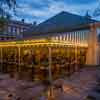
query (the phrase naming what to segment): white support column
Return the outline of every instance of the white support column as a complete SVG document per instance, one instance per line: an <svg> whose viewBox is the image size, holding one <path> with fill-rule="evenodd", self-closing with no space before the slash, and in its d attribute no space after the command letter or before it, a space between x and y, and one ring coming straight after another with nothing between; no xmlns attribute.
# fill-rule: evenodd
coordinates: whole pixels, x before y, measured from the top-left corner
<svg viewBox="0 0 100 100"><path fill-rule="evenodd" d="M18 56L17 60L18 58L18 63L17 70L15 74L15 78L18 79L19 79L20 66L20 46L17 47L18 51Z"/></svg>
<svg viewBox="0 0 100 100"><path fill-rule="evenodd" d="M97 44L97 53L96 54L97 58L96 62L97 60L97 65L99 65L100 63L99 62L100 58L99 60L100 57L99 52L99 44Z"/></svg>
<svg viewBox="0 0 100 100"><path fill-rule="evenodd" d="M52 65L52 60L51 51L51 47L48 47L49 55L48 57L49 61L49 66L48 71L49 69L49 79L50 85L48 97L48 100L50 100L54 98L53 92L52 81L53 81L52 78L52 69L51 71Z"/></svg>
<svg viewBox="0 0 100 100"><path fill-rule="evenodd" d="M96 62L97 58L97 36L96 25L95 24L91 24L90 27L90 29L88 41L88 48L86 60L86 64L89 65L97 65L97 60Z"/></svg>
<svg viewBox="0 0 100 100"><path fill-rule="evenodd" d="M72 32L72 43L74 43L74 32Z"/></svg>
<svg viewBox="0 0 100 100"><path fill-rule="evenodd" d="M67 43L69 40L68 41L69 38L69 34L67 32L66 37Z"/></svg>
<svg viewBox="0 0 100 100"><path fill-rule="evenodd" d="M76 30L76 43L77 45L77 40L78 40L77 36L78 32Z"/></svg>
<svg viewBox="0 0 100 100"><path fill-rule="evenodd" d="M79 43L81 43L81 38L80 40L81 34L81 30L79 33Z"/></svg>
<svg viewBox="0 0 100 100"><path fill-rule="evenodd" d="M75 71L78 71L77 60L77 38L78 40L77 36L77 32L75 32Z"/></svg>

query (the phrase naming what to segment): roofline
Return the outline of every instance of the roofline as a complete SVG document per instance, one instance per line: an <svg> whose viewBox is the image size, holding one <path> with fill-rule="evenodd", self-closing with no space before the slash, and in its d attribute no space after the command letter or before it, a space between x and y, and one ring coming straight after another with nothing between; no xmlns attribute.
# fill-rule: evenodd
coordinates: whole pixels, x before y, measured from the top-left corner
<svg viewBox="0 0 100 100"><path fill-rule="evenodd" d="M44 23L50 19L53 19L51 18L55 17L61 13L68 13L72 15L85 18L87 16L84 16L77 14L69 12L63 11L61 12L60 12L46 20L38 24L38 25L42 25L40 24ZM92 21L98 21L96 20L91 18Z"/></svg>
<svg viewBox="0 0 100 100"><path fill-rule="evenodd" d="M100 22L94 22L92 23L87 24L83 25L80 25L76 27L68 29L64 29L60 30L56 31L58 30L53 30L53 32L51 31L52 32L47 32L43 34L42 33L44 32L37 32L35 33L33 32L32 36L25 36L21 38L17 38L16 41L21 40L33 39L37 39L45 37L46 39L46 37L55 36L61 34L65 32L72 32L78 30L86 29L90 29L91 27L91 25L95 25L96 27L100 27Z"/></svg>
<svg viewBox="0 0 100 100"><path fill-rule="evenodd" d="M27 26L32 26L33 24L32 23L28 23L16 20L7 20L8 24L17 24Z"/></svg>
<svg viewBox="0 0 100 100"><path fill-rule="evenodd" d="M10 42L13 41L20 41L27 40L36 39L47 38L53 36L59 35L65 32L72 32L78 30L87 29L91 29L92 24L93 25L98 26L96 25L100 25L100 23L94 22L96 23L92 23L85 25L81 25L81 26L74 29L70 29L67 31L57 32L53 32L52 34L49 32L45 34L37 34L36 32L35 36L33 33L33 36L25 37L19 38L14 39L16 40L10 40ZM9 41L9 40L8 39L8 41Z"/></svg>
<svg viewBox="0 0 100 100"><path fill-rule="evenodd" d="M61 34L65 32L72 32L78 30L86 29L90 29L91 25L94 25L96 23L92 23L90 24L78 26L77 27L72 29L73 28L69 29L65 29L57 31L56 30L52 32L46 32L44 35L41 31L41 33L36 32L38 33L33 33L32 36L25 36L21 39L23 40L24 39L33 39L37 38L35 39L39 38L37 39L44 37L48 37L57 35Z"/></svg>

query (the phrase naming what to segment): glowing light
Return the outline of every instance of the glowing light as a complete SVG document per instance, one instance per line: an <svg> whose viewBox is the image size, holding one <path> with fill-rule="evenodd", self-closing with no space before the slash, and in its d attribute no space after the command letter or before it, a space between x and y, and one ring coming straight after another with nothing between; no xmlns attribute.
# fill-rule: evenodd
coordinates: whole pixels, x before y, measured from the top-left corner
<svg viewBox="0 0 100 100"><path fill-rule="evenodd" d="M43 40L29 40L19 41L5 42L0 42L0 47L14 46L32 46L30 45L35 46L39 46L37 45L46 46L44 45L48 46L52 46L56 45L61 46L75 46L84 47L88 47L88 44L86 42L82 43L76 43L76 44L73 42L61 40L54 40L48 41L45 39L41 39Z"/></svg>

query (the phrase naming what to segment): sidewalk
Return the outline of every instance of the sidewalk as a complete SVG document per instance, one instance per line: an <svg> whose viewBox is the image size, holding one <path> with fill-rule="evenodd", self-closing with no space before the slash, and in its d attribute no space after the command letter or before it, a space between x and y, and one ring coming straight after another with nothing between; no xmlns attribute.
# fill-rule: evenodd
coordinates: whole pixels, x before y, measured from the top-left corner
<svg viewBox="0 0 100 100"><path fill-rule="evenodd" d="M59 89L54 89L53 93L55 97L55 100L84 100L84 99L90 92L92 88L96 86L96 77L99 75L100 71L95 68L85 68L87 69L83 69L79 72L74 73L70 78L67 78L66 75L63 79L59 79L53 82L55 84L62 84L62 90L64 91L61 91L61 89L57 90ZM36 85L35 82L31 82L18 80L12 79L8 76L6 75L0 75L0 100L5 100L5 96L6 98L8 94L12 94L14 98L14 99L11 100L15 100L16 97L20 97L24 99L22 100L31 100L32 97L34 99L32 100L36 100L34 98L42 93L44 89L43 85L39 84L41 85ZM46 97L44 96L39 99L40 100L46 100Z"/></svg>
<svg viewBox="0 0 100 100"><path fill-rule="evenodd" d="M33 99L43 92L44 88L41 84L37 84L34 82L25 81L13 79L8 76L10 75L7 75L3 74L5 75L0 75L0 80L1 78L0 83L0 100L9 100L7 98L10 93L12 95L11 99L12 98L11 100L17 100L15 99L20 97L21 99L22 100L31 100L33 97Z"/></svg>
<svg viewBox="0 0 100 100"><path fill-rule="evenodd" d="M55 93L56 99L54 100L84 100L85 97L86 99L86 97L91 90L92 88L96 86L96 79L97 73L96 68L86 68L88 69L83 69L79 72L74 73L70 78L71 79L64 78L63 81L63 93L62 91L58 91L54 90L56 91Z"/></svg>

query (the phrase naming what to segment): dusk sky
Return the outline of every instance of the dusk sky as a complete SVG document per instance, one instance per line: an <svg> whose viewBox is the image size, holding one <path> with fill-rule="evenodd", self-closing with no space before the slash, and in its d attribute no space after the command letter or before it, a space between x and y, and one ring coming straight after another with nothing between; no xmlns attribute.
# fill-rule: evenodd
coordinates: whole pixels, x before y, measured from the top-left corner
<svg viewBox="0 0 100 100"><path fill-rule="evenodd" d="M17 16L15 18L19 19L19 20L23 18L25 19L25 21L33 23L33 21L37 21L37 23L39 23L49 18L62 11L66 11L80 15L85 15L86 11L88 10L91 15L95 8L97 8L99 5L99 0L17 0L17 3L19 7L16 9L17 13Z"/></svg>

